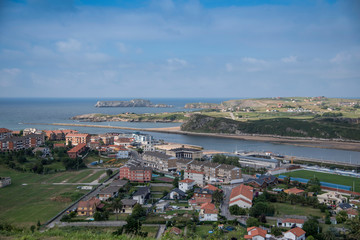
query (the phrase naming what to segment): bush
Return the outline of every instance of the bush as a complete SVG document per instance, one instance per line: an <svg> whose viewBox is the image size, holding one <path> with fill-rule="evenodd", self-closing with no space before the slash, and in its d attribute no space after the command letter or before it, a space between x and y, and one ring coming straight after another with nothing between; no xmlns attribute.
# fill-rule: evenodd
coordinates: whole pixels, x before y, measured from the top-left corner
<svg viewBox="0 0 360 240"><path fill-rule="evenodd" d="M234 206L230 206L229 210L232 215L246 215L246 211L245 209L240 207L237 205L232 205Z"/></svg>

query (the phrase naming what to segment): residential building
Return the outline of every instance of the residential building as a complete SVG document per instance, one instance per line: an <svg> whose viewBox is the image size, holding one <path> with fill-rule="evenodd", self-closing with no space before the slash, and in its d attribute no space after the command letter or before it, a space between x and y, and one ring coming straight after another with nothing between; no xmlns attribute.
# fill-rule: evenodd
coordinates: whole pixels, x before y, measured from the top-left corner
<svg viewBox="0 0 360 240"><path fill-rule="evenodd" d="M174 156L167 155L161 152L153 151L147 151L143 153L142 158L144 162L145 165L164 172L176 171L177 165L177 160Z"/></svg>
<svg viewBox="0 0 360 240"><path fill-rule="evenodd" d="M132 200L136 200L139 204L143 205L148 198L149 198L150 194L150 188L146 186L144 187L139 187L137 191L133 194L132 198L134 199Z"/></svg>
<svg viewBox="0 0 360 240"><path fill-rule="evenodd" d="M284 192L290 195L290 194L294 194L300 196L298 195L303 195L305 191L297 188L295 187L293 188L292 188L284 190Z"/></svg>
<svg viewBox="0 0 360 240"><path fill-rule="evenodd" d="M192 170L196 171L201 172L203 171L203 167L204 163L203 161L194 160L190 162L189 165L189 169Z"/></svg>
<svg viewBox="0 0 360 240"><path fill-rule="evenodd" d="M53 141L58 141L65 140L66 135L70 133L78 133L78 131L69 129L63 130L46 130L44 131L48 140Z"/></svg>
<svg viewBox="0 0 360 240"><path fill-rule="evenodd" d="M196 184L200 186L204 186L205 184L205 177L204 172L202 172L194 170L185 170L184 173L184 178L186 179L190 179L194 180Z"/></svg>
<svg viewBox="0 0 360 240"><path fill-rule="evenodd" d="M0 128L0 140L7 138L13 137L12 136L12 131L8 129L4 128Z"/></svg>
<svg viewBox="0 0 360 240"><path fill-rule="evenodd" d="M158 213L164 213L169 206L170 204L170 202L168 201L161 200L155 204L155 212Z"/></svg>
<svg viewBox="0 0 360 240"><path fill-rule="evenodd" d="M100 143L101 142L103 143L101 144L108 145L114 145L114 136L106 134L102 134L98 135Z"/></svg>
<svg viewBox="0 0 360 240"><path fill-rule="evenodd" d="M237 205L242 208L251 208L252 204L253 196L253 187L244 185L245 184L242 184L232 189L230 197L229 206L236 205Z"/></svg>
<svg viewBox="0 0 360 240"><path fill-rule="evenodd" d="M134 166L130 166L124 166L120 168L119 177L121 179L127 179L131 181L140 182L150 182L152 178L152 169L148 167Z"/></svg>
<svg viewBox="0 0 360 240"><path fill-rule="evenodd" d="M80 216L91 216L95 213L96 209L96 208L101 202L98 198L94 197L86 201L79 201L77 210L77 214Z"/></svg>
<svg viewBox="0 0 360 240"><path fill-rule="evenodd" d="M116 153L116 158L120 159L124 159L129 158L129 151L123 147L121 146L119 146L117 154Z"/></svg>
<svg viewBox="0 0 360 240"><path fill-rule="evenodd" d="M264 240L268 239L267 236L267 231L259 227L250 227L246 229L248 234L244 236L245 239L260 240Z"/></svg>
<svg viewBox="0 0 360 240"><path fill-rule="evenodd" d="M69 145L69 142L71 142L71 144L75 146L79 144L79 143L83 143L88 144L90 141L91 136L88 134L74 133L71 133L67 134L65 138L66 138L66 145Z"/></svg>
<svg viewBox="0 0 360 240"><path fill-rule="evenodd" d="M109 186L103 189L98 193L98 197L101 201L105 201L109 199L109 198L113 198L118 196L118 193L120 188L117 186Z"/></svg>
<svg viewBox="0 0 360 240"><path fill-rule="evenodd" d="M122 146L126 148L126 147L130 146L134 139L130 138L125 138L115 137L114 140L114 145L117 145Z"/></svg>
<svg viewBox="0 0 360 240"><path fill-rule="evenodd" d="M109 186L115 186L119 187L119 189L125 186L128 182L127 180L117 179L118 180L113 180L110 184Z"/></svg>
<svg viewBox="0 0 360 240"><path fill-rule="evenodd" d="M9 177L0 177L0 188L4 187L11 184L11 178Z"/></svg>
<svg viewBox="0 0 360 240"><path fill-rule="evenodd" d="M86 144L84 143L80 143L71 149L67 151L69 157L73 159L74 159L80 156L80 154L84 152L86 149Z"/></svg>
<svg viewBox="0 0 360 240"><path fill-rule="evenodd" d="M305 240L305 236L306 232L302 229L298 227L294 228L293 228L288 231L284 233L284 237L287 239L292 240Z"/></svg>
<svg viewBox="0 0 360 240"><path fill-rule="evenodd" d="M121 213L124 213L131 214L135 205L137 204L137 200L131 199L122 199L121 202L122 202L122 206Z"/></svg>
<svg viewBox="0 0 360 240"><path fill-rule="evenodd" d="M262 189L267 188L267 187L276 185L278 182L278 178L272 175L262 175L257 178L251 178L246 181L245 184L249 185L255 188L260 188Z"/></svg>
<svg viewBox="0 0 360 240"><path fill-rule="evenodd" d="M153 137L151 135L147 134L141 134L137 132L137 133L132 134L132 138L134 139L134 142L139 143L142 145L152 145L153 141Z"/></svg>
<svg viewBox="0 0 360 240"><path fill-rule="evenodd" d="M349 219L352 219L359 216L359 212L355 209L351 208L352 209L347 209L346 211Z"/></svg>
<svg viewBox="0 0 360 240"><path fill-rule="evenodd" d="M196 184L194 180L190 179L185 179L180 181L179 182L179 189L184 192L188 192L186 191L193 189L194 185Z"/></svg>
<svg viewBox="0 0 360 240"><path fill-rule="evenodd" d="M294 227L298 227L302 228L305 221L304 219L295 219L288 218L284 219L277 219L277 226L280 227L287 227L291 228Z"/></svg>
<svg viewBox="0 0 360 240"><path fill-rule="evenodd" d="M212 162L207 161L203 163L203 171L205 175L205 179L207 182L216 181L216 179L218 175L218 167L222 164L216 163L214 163Z"/></svg>
<svg viewBox="0 0 360 240"><path fill-rule="evenodd" d="M167 150L167 154L175 157L178 159L191 159L189 160L201 159L202 157L202 150L193 148L189 148L181 147L182 148L178 148Z"/></svg>
<svg viewBox="0 0 360 240"><path fill-rule="evenodd" d="M218 191L222 192L222 190L215 186L210 184L208 184L202 189L207 189L213 191L213 192Z"/></svg>
<svg viewBox="0 0 360 240"><path fill-rule="evenodd" d="M199 215L199 220L202 221L218 221L218 211L213 203L205 203L201 205Z"/></svg>
<svg viewBox="0 0 360 240"><path fill-rule="evenodd" d="M329 205L337 205L341 203L345 203L347 200L347 198L343 196L338 192L330 191L332 192L327 192L317 196L318 199L320 204L323 203Z"/></svg>
<svg viewBox="0 0 360 240"><path fill-rule="evenodd" d="M183 170L184 171L189 169L189 167L190 163L194 160L188 159L177 159L176 163L177 171L179 172Z"/></svg>
<svg viewBox="0 0 360 240"><path fill-rule="evenodd" d="M37 131L37 129L35 128L25 128L23 131L23 136L25 136L31 134L35 134Z"/></svg>
<svg viewBox="0 0 360 240"><path fill-rule="evenodd" d="M213 191L212 191L208 189L197 188L194 190L194 194L192 198L188 201L189 205L194 206L192 207L199 208L202 204L207 203L211 203L212 201L212 197Z"/></svg>
<svg viewBox="0 0 360 240"><path fill-rule="evenodd" d="M179 235L182 233L182 230L176 227L172 227L164 232L167 232L165 233L169 232L170 234Z"/></svg>
<svg viewBox="0 0 360 240"><path fill-rule="evenodd" d="M241 179L242 178L241 169L233 165L221 164L221 165L217 167L217 174L216 178L220 180L225 183L230 183L235 180Z"/></svg>
<svg viewBox="0 0 360 240"><path fill-rule="evenodd" d="M15 137L14 136L5 138L1 140L0 141L0 151L8 150L10 151L14 151L22 149L33 148L38 147L44 144L45 142L45 135L43 134L29 134L25 136Z"/></svg>
<svg viewBox="0 0 360 240"><path fill-rule="evenodd" d="M185 192L181 190L178 188L174 188L174 190L173 188L169 194L169 198L173 200L177 199L181 200L179 199L185 199L186 197L186 196Z"/></svg>

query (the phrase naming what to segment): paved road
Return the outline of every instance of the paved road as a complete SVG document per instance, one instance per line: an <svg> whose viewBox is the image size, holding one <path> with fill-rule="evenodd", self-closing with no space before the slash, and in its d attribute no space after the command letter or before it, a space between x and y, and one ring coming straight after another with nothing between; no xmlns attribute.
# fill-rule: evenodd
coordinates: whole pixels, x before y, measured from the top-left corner
<svg viewBox="0 0 360 240"><path fill-rule="evenodd" d="M166 225L158 225L159 227L159 229L156 236L156 239L161 239L162 236L166 228ZM143 226L148 226L145 224L143 224Z"/></svg>
<svg viewBox="0 0 360 240"><path fill-rule="evenodd" d="M225 186L225 184L222 188L224 192L224 200L221 205L221 215L225 217L226 219L231 220L235 219L236 217L231 215L229 211L229 202L232 186Z"/></svg>

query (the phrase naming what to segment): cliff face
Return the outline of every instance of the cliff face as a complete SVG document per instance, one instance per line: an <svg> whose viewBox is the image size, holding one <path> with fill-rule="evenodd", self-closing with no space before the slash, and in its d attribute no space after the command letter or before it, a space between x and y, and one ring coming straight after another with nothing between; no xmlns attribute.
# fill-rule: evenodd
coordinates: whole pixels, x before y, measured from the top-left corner
<svg viewBox="0 0 360 240"><path fill-rule="evenodd" d="M139 99L132 99L134 100L126 101L98 101L95 106L96 107L163 107L172 107L171 105L161 104L152 104L149 100Z"/></svg>
<svg viewBox="0 0 360 240"><path fill-rule="evenodd" d="M265 119L243 122L222 118L211 117L198 114L190 117L190 119L181 126L181 131L212 133L245 134L258 134L308 138L337 139L360 140L360 124L349 123L344 119L341 123L339 119L335 122L312 120L303 120L284 118Z"/></svg>

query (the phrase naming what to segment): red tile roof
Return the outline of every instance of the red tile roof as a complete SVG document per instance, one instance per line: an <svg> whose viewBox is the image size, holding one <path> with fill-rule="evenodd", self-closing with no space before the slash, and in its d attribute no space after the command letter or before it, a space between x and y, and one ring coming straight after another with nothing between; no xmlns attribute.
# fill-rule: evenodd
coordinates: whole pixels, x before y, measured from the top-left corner
<svg viewBox="0 0 360 240"><path fill-rule="evenodd" d="M218 211L215 206L215 205L209 202L202 204L200 208L205 211L203 212L206 214L214 214L218 213Z"/></svg>
<svg viewBox="0 0 360 240"><path fill-rule="evenodd" d="M351 208L346 210L347 214L353 215L357 216L359 214L357 210Z"/></svg>
<svg viewBox="0 0 360 240"><path fill-rule="evenodd" d="M89 135L89 134L75 133L70 133L66 135L67 139L69 137L88 137Z"/></svg>
<svg viewBox="0 0 360 240"><path fill-rule="evenodd" d="M245 235L244 238L247 239L251 239L256 236L260 236L264 238L266 238L267 231L258 227L249 227L251 228L247 228L248 235Z"/></svg>
<svg viewBox="0 0 360 240"><path fill-rule="evenodd" d="M13 132L11 130L4 128L0 128L0 133L2 133Z"/></svg>
<svg viewBox="0 0 360 240"><path fill-rule="evenodd" d="M189 183L196 182L194 180L190 179L186 178L188 179L186 179L179 181L185 183Z"/></svg>
<svg viewBox="0 0 360 240"><path fill-rule="evenodd" d="M209 184L205 186L204 189L208 189L212 191L218 191L216 190L221 191L220 189L210 184Z"/></svg>
<svg viewBox="0 0 360 240"><path fill-rule="evenodd" d="M284 223L293 223L304 224L305 220L301 219L296 219L288 218L281 221Z"/></svg>
<svg viewBox="0 0 360 240"><path fill-rule="evenodd" d="M86 146L87 145L83 143L79 143L79 144L68 151L68 153L76 153L80 150Z"/></svg>
<svg viewBox="0 0 360 240"><path fill-rule="evenodd" d="M237 196L242 195L246 197L247 198L252 201L253 197L253 187L244 185L245 184L242 184L238 186L234 188L233 188L231 193L230 198L231 199Z"/></svg>
<svg viewBox="0 0 360 240"><path fill-rule="evenodd" d="M301 193L305 191L303 190L298 189L295 187L293 188L292 188L284 190L285 193L290 194L296 194L294 195Z"/></svg>
<svg viewBox="0 0 360 240"><path fill-rule="evenodd" d="M299 237L306 233L304 230L298 227L291 229L288 231L286 232L290 232L294 234L295 236Z"/></svg>
<svg viewBox="0 0 360 240"><path fill-rule="evenodd" d="M185 170L185 172L199 174L204 174L204 172L193 170Z"/></svg>

